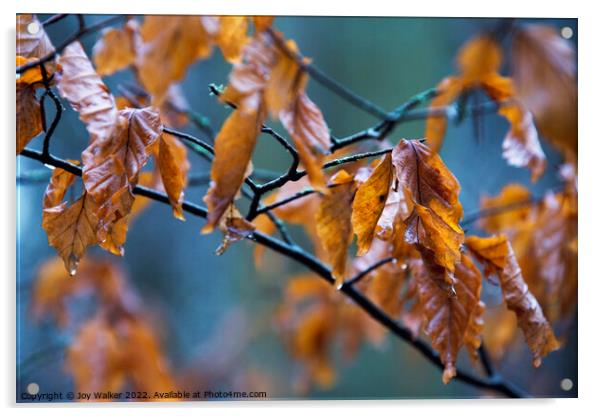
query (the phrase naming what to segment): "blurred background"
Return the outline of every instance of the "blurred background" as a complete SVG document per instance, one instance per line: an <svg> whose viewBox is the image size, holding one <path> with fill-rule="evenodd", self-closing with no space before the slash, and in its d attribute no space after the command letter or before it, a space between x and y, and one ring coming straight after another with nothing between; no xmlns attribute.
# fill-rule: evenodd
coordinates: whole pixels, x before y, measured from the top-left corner
<svg viewBox="0 0 602 416"><path fill-rule="evenodd" d="M126 272L128 282L150 312L173 373L205 378L212 389L266 391L269 398L448 398L475 397L487 393L456 381L443 386L440 371L400 340L388 336L381 349L365 343L352 361L336 358L337 379L329 390L313 386L301 396L295 385L297 368L274 327L274 311L282 299L282 289L290 276L304 271L298 264L267 251L262 269L255 268L252 245L247 242L236 243L220 257L213 255L222 238L219 233L200 236L201 220L188 215L185 223L173 218L169 206L153 203L131 224L123 258L111 258ZM473 35L500 23L496 19L303 17L277 17L273 25L298 44L300 51L322 70L361 95L391 110L414 94L437 85L440 80L456 71L455 56L460 46ZM30 303L33 285L41 265L55 255L41 226L42 200L47 180L20 180L17 185L18 206L17 261L17 396L33 381L40 386L40 392L73 390L73 380L65 370L64 352L78 328L59 328L50 320L33 321ZM561 183L554 172L562 160L544 140L542 144L549 163L545 175L535 184L531 183L529 170L509 167L501 155L501 144L508 127L506 120L494 114L485 116L479 136L470 120L450 126L440 155L462 185L461 200L467 215L478 210L481 196L497 194L507 182L523 183L537 196ZM576 396L577 389L577 326L575 318L562 349L545 358L540 369L534 369L525 343L517 343L500 362L498 367L506 377L540 397ZM208 118L216 132L229 111L207 92L208 83L226 84L230 67L216 50L210 59L191 66L183 83L185 97L194 111ZM317 103L336 138L373 126L377 120L352 106L311 80L308 95ZM78 159L89 138L76 113L67 107L51 145L51 152L63 158ZM255 167L281 171L287 168L290 157L268 137L262 136L253 157ZM56 45L76 29L76 18L68 18L47 29ZM402 123L389 138L422 137L424 121ZM47 175L51 172L34 161L18 157L18 176ZM532 20L519 19L519 23L540 22L572 30L571 42L577 42L577 23L576 19ZM104 80L116 95L117 84L135 81L130 71L122 71ZM188 187L185 199L201 204L207 186ZM209 172L209 164L190 153L192 175ZM85 316L88 308L86 302L68 304L74 316ZM100 34L85 37L83 43L88 54ZM568 392L561 388L562 379L571 379L574 385ZM463 352L458 365L463 369L471 366ZM107 17L88 15L88 25ZM38 137L29 146L40 150L42 141ZM95 246L89 253L110 257ZM193 126L182 130L202 136ZM38 15L41 21L50 15Z"/></svg>

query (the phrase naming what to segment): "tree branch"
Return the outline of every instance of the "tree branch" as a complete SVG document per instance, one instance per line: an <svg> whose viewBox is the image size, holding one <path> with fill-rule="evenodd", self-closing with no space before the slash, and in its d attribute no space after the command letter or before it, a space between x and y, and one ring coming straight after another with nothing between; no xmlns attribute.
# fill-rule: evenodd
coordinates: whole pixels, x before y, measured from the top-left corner
<svg viewBox="0 0 602 416"><path fill-rule="evenodd" d="M439 368L444 368L437 353L423 340L414 338L409 330L390 318L360 292L351 285L347 284L341 287L340 292L349 298L373 318L388 329L399 338L413 346L417 350L428 360ZM298 262L317 274L330 284L334 286L335 280L329 268L312 255L295 246L256 231L246 238L269 248ZM527 393L516 387L501 377L483 379L458 369L457 374L457 379L475 387L490 389L508 397L530 397ZM36 160L42 163L63 169L77 176L82 176L82 168L52 155L45 155L41 152L25 148L20 155ZM168 196L164 193L143 186L137 185L132 190L135 195L140 195L165 204L170 205ZM203 218L207 218L207 209L201 206L185 200L182 204L183 210L193 215Z"/></svg>

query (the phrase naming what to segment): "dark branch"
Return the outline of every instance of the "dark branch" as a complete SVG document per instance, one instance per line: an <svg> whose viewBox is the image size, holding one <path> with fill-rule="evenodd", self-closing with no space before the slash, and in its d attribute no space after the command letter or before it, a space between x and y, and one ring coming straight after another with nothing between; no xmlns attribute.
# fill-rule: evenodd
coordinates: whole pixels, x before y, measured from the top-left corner
<svg viewBox="0 0 602 416"><path fill-rule="evenodd" d="M426 342L420 339L415 339L409 330L390 318L360 292L350 285L343 285L340 291L354 302L373 318L391 331L395 335L411 345L433 364L440 368L444 368L438 355ZM263 245L300 263L317 274L330 284L334 286L335 280L329 268L316 258L298 247L256 231L247 238ZM514 386L500 377L483 379L458 369L457 379L473 386L492 390L510 397L530 397L527 393ZM83 171L80 167L50 155L45 155L41 152L25 148L20 155L31 158L45 164L63 169L80 177ZM166 194L149 188L138 185L133 188L133 193L169 205L169 199ZM185 200L182 205L183 210L193 215L203 218L207 218L207 209L201 206Z"/></svg>

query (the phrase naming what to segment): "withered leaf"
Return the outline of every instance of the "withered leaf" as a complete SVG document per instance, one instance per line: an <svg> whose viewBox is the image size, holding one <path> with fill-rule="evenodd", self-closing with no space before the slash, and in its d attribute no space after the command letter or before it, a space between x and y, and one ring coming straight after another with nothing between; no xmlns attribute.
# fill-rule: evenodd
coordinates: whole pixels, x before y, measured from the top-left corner
<svg viewBox="0 0 602 416"><path fill-rule="evenodd" d="M577 148L577 90L575 50L571 43L558 35L556 27L544 25L529 25L519 27L513 37L512 52L512 72L520 98L533 114L540 133L564 153L565 157L575 161Z"/></svg>
<svg viewBox="0 0 602 416"><path fill-rule="evenodd" d="M247 34L248 26L248 16L219 16L219 30L216 37L216 43L220 48L226 60L231 63L235 63L240 61L241 54L244 47L248 40Z"/></svg>
<svg viewBox="0 0 602 416"><path fill-rule="evenodd" d="M260 131L263 118L261 108L250 114L243 109L236 109L228 118L223 125L215 140L215 155L211 170L211 185L204 199L208 208L207 224L202 229L203 233L211 232L235 198L247 174L247 170L258 135Z"/></svg>
<svg viewBox="0 0 602 416"><path fill-rule="evenodd" d="M146 16L140 30L142 41L136 61L139 79L144 87L153 97L153 105L160 106L170 85L183 79L189 66L199 59L207 58L211 54L214 32L217 27L209 16Z"/></svg>
<svg viewBox="0 0 602 416"><path fill-rule="evenodd" d="M357 255L361 256L367 253L371 246L379 219L387 201L394 174L391 155L390 153L383 157L383 158L367 180L359 186L353 201L352 212L352 223L354 232L358 238L358 250Z"/></svg>
<svg viewBox="0 0 602 416"><path fill-rule="evenodd" d="M76 273L79 262L88 247L95 244L99 241L96 232L98 221L96 216L97 206L93 200L86 191L71 206L66 202L62 202L66 191L73 182L74 178L72 174L61 169L55 168L44 198L42 226L47 233L49 244L56 249L63 261L68 272L72 275Z"/></svg>
<svg viewBox="0 0 602 416"><path fill-rule="evenodd" d="M136 20L130 19L122 29L113 28L109 28L103 31L102 36L96 43L93 48L92 54L94 63L98 74L103 76L110 75L131 65L135 62L137 45L139 41L139 27Z"/></svg>
<svg viewBox="0 0 602 416"><path fill-rule="evenodd" d="M185 145L169 135L162 134L159 140L159 147L157 161L158 167L166 193L173 208L173 213L176 218L184 220L182 205L184 198L184 189L187 183L188 172L190 168L190 164L187 157L187 151Z"/></svg>
<svg viewBox="0 0 602 416"><path fill-rule="evenodd" d="M69 101L74 110L78 112L81 120L85 123L87 129L90 134L90 141L104 141L110 138L118 124L118 114L114 99L101 79L96 72L79 42L74 42L65 49L59 59L62 70L62 76L58 86L60 94Z"/></svg>
<svg viewBox="0 0 602 416"><path fill-rule="evenodd" d="M526 341L533 354L533 366L538 367L541 363L541 359L549 353L560 347L550 325L546 319L539 304L527 286L524 280L513 250L506 237L502 235L486 238L471 236L466 239L466 245L487 268L489 272L493 272L498 276L504 299L508 309L512 310L517 316L518 324L524 333Z"/></svg>
<svg viewBox="0 0 602 416"><path fill-rule="evenodd" d="M16 16L16 55L26 58L41 58L56 51L38 18L34 15L30 14L22 14ZM49 77L53 75L56 69L56 61L53 59L43 64ZM32 33L29 30L30 25L38 29Z"/></svg>
<svg viewBox="0 0 602 416"><path fill-rule="evenodd" d="M460 259L460 248L464 235L459 223L463 211L458 199L460 188L458 181L442 162L438 155L433 153L427 146L416 141L401 140L393 151L392 158L399 185L407 190L414 203L413 209L406 221L407 226L404 237L406 242L415 246L421 253L424 259L432 259L437 264L450 272L445 279L446 284L453 284L453 279L449 276L454 270L454 266Z"/></svg>
<svg viewBox="0 0 602 416"><path fill-rule="evenodd" d="M451 296L434 281L424 267L417 267L415 262L412 271L416 280L420 303L425 319L425 332L430 338L434 349L439 353L441 361L444 366L443 382L447 384L456 374L455 364L459 350L463 346L470 319L479 302L481 286L481 276L478 270L467 256L462 255L461 260L455 265L455 295Z"/></svg>
<svg viewBox="0 0 602 416"><path fill-rule="evenodd" d="M532 172L532 181L536 181L541 175L545 169L546 161L545 156L539 142L537 132L530 112L518 104L513 104L504 106L500 108L499 113L507 118L511 125L510 129L503 142L503 155L510 165L530 168Z"/></svg>
<svg viewBox="0 0 602 416"><path fill-rule="evenodd" d="M328 152L330 140L330 133L322 114L320 110L309 98L305 93L300 93L294 101L289 109L280 112L280 120L292 137L299 153L300 158L307 171L308 176L311 184L317 191L324 193L328 192L326 185L326 179L322 170L322 166L325 158L325 154Z"/></svg>
<svg viewBox="0 0 602 416"><path fill-rule="evenodd" d="M275 17L276 16L252 16L252 19L255 27L255 31L258 32L262 32L269 28L272 24Z"/></svg>
<svg viewBox="0 0 602 416"><path fill-rule="evenodd" d="M33 86L17 81L16 86L16 153L19 154L34 137L41 133L43 129L40 105L37 100Z"/></svg>
<svg viewBox="0 0 602 416"><path fill-rule="evenodd" d="M282 110L290 108L297 96L304 90L307 83L308 76L293 57L283 51L279 50L276 53L276 62L270 73L265 90L265 100L268 109L273 118L277 118ZM298 48L293 40L288 40L285 45L291 53L298 53Z"/></svg>
<svg viewBox="0 0 602 416"><path fill-rule="evenodd" d="M82 152L83 168L83 181L86 189L98 206L97 214L99 219L98 235L100 240L104 240L112 224L129 214L134 199L132 191L138 180L138 173L147 162L153 147L161 133L161 126L158 114L152 108L134 109L119 110L118 122L111 137L106 140L95 140Z"/></svg>
<svg viewBox="0 0 602 416"><path fill-rule="evenodd" d="M346 274L348 249L353 237L351 221L352 210L351 208L356 186L353 180L337 185L331 188L329 193L322 196L316 218L317 234L332 266L332 272L336 281L336 285L340 287L344 280Z"/></svg>

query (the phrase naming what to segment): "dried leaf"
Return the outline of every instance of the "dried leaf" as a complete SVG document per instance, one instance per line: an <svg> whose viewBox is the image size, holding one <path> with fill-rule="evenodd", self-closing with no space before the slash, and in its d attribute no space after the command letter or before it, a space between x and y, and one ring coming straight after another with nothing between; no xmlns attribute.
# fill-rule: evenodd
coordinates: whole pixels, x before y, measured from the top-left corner
<svg viewBox="0 0 602 416"><path fill-rule="evenodd" d="M220 48L226 60L231 63L235 63L240 61L241 54L244 47L248 41L247 33L248 27L248 16L219 16L219 30L216 37L216 42Z"/></svg>
<svg viewBox="0 0 602 416"><path fill-rule="evenodd" d="M441 361L444 366L443 381L446 385L456 374L455 365L458 353L463 344L471 316L478 306L481 287L481 274L469 258L463 255L460 262L456 263L455 270L456 290L454 296L450 296L447 292L437 285L424 267L413 267L413 273L417 283L417 287L422 310L425 318L425 332L430 338L434 349L439 353Z"/></svg>
<svg viewBox="0 0 602 416"><path fill-rule="evenodd" d="M185 145L169 135L162 134L159 140L159 148L157 160L158 168L160 172L163 184L172 206L174 216L179 219L184 220L182 205L184 198L184 192L187 182L187 177L190 166L187 156L187 151Z"/></svg>
<svg viewBox="0 0 602 416"><path fill-rule="evenodd" d="M357 255L361 256L368 252L371 246L379 219L387 201L394 174L392 162L391 154L386 154L367 180L359 186L354 199L352 209L352 223L354 232L358 238L358 250Z"/></svg>
<svg viewBox="0 0 602 416"><path fill-rule="evenodd" d="M301 93L297 97L290 108L280 113L280 120L292 137L299 154L301 160L307 171L310 182L313 188L322 193L327 193L326 180L322 168L326 153L328 152L330 140L330 133L325 121L320 110L309 98L305 93Z"/></svg>
<svg viewBox="0 0 602 416"><path fill-rule="evenodd" d="M269 28L272 24L275 17L276 16L252 16L252 18L255 28L256 33L262 32Z"/></svg>
<svg viewBox="0 0 602 416"><path fill-rule="evenodd" d="M40 106L36 98L34 87L26 83L17 82L16 87L16 154L19 154L31 140L43 131L41 112Z"/></svg>
<svg viewBox="0 0 602 416"><path fill-rule="evenodd" d="M437 154L432 153L427 146L415 141L401 140L399 144L394 148L392 156L399 184L407 190L414 203L413 211L405 222L407 226L404 237L406 242L415 246L420 252L424 260L431 259L438 265L449 271L444 279L446 285L450 285L454 282L450 275L454 270L454 266L460 259L460 248L464 235L459 223L463 211L458 199L460 187L456 179L443 163Z"/></svg>
<svg viewBox="0 0 602 416"><path fill-rule="evenodd" d="M352 212L351 208L353 199L355 192L355 184L352 180L345 183L332 187L329 194L322 196L319 209L316 215L317 232L318 236L332 266L332 273L335 278L337 286L341 286L346 275L347 257L348 248L353 238L351 219Z"/></svg>
<svg viewBox="0 0 602 416"><path fill-rule="evenodd" d="M469 82L478 82L493 73L497 73L502 61L502 53L499 45L493 38L487 35L481 35L473 38L463 45L458 55L457 60L458 66L464 79Z"/></svg>
<svg viewBox="0 0 602 416"><path fill-rule="evenodd" d="M510 183L504 187L498 196L494 197L483 197L481 200L481 209L492 214L481 218L479 223L482 228L489 233L498 233L518 224L525 221L530 214L531 210L531 195L528 189L520 184ZM512 207L512 209L504 209L508 207Z"/></svg>
<svg viewBox="0 0 602 416"><path fill-rule="evenodd" d="M276 62L270 73L265 90L265 100L268 109L273 118L277 118L281 111L285 110L292 106L294 101L305 89L308 77L304 70L300 67L296 60L284 51L278 50L276 53ZM286 46L291 53L297 54L298 50L297 46L293 40L288 40Z"/></svg>
<svg viewBox="0 0 602 416"><path fill-rule="evenodd" d="M127 109L119 111L119 120L111 137L107 140L95 140L82 152L83 168L83 180L86 190L98 206L97 214L99 221L97 233L101 242L105 239L113 223L128 215L134 199L132 191L138 180L138 175L142 168L147 162L153 147L161 133L161 126L158 114L151 107L142 109Z"/></svg>
<svg viewBox="0 0 602 416"><path fill-rule="evenodd" d="M96 216L97 206L93 200L86 191L71 205L62 202L67 189L74 181L73 175L61 169L55 168L44 198L42 226L47 233L49 245L56 249L70 275L75 275L80 260L88 247L95 244L99 241L96 232L98 221Z"/></svg>
<svg viewBox="0 0 602 416"><path fill-rule="evenodd" d="M221 244L216 251L216 255L222 255L229 247L233 242L240 241L250 236L255 230L255 226L244 218L236 208L232 205L230 205L227 210L226 214L222 218L219 225L224 237Z"/></svg>
<svg viewBox="0 0 602 416"><path fill-rule="evenodd" d="M503 294L504 300L508 308L516 314L518 323L524 334L527 343L533 354L533 365L537 368L541 363L541 359L549 353L559 348L559 344L555 337L551 327L544 315L539 304L525 283L513 250L510 244L505 236L498 236L487 238L482 238L471 236L466 239L466 245L489 270L496 273L499 279Z"/></svg>
<svg viewBox="0 0 602 416"><path fill-rule="evenodd" d="M169 16L146 16L140 30L142 41L136 60L136 65L140 81L145 88L153 97L153 103L156 107L161 104L170 85L183 79L189 66L199 59L207 58L211 54L214 25L210 17L188 16Z"/></svg>
<svg viewBox="0 0 602 416"><path fill-rule="evenodd" d="M573 45L558 35L556 27L544 25L529 25L519 27L513 37L512 52L512 72L521 100L533 114L540 133L564 153L565 157L575 161L577 149L577 91L575 51Z"/></svg>
<svg viewBox="0 0 602 416"><path fill-rule="evenodd" d="M76 336L72 344L68 347L66 357L66 368L73 375L75 384L80 392L120 391L125 381L124 365L128 363L123 360L122 346L115 329L101 316L87 322Z"/></svg>
<svg viewBox="0 0 602 416"><path fill-rule="evenodd" d="M137 43L139 42L139 28L138 23L131 18L122 29L112 28L105 29L102 33L102 37L95 43L92 53L94 63L98 74L103 76L110 75L118 71L126 68L134 63L136 58Z"/></svg>
<svg viewBox="0 0 602 416"><path fill-rule="evenodd" d="M460 94L464 86L462 80L458 77L449 77L442 80L437 87L438 94L431 102L431 108L443 107L452 103ZM425 134L429 147L436 153L440 151L447 127L447 115L429 116L426 121Z"/></svg>
<svg viewBox="0 0 602 416"><path fill-rule="evenodd" d="M35 15L29 14L22 14L16 16L16 54L25 58L42 58L54 52L55 49L50 40L41 23ZM53 75L56 69L56 61L53 59L43 64L49 77ZM29 29L30 27L38 29L32 34Z"/></svg>
<svg viewBox="0 0 602 416"><path fill-rule="evenodd" d="M79 42L74 42L65 49L59 59L62 70L62 76L58 86L60 94L67 99L75 111L79 113L80 119L84 122L89 133L91 142L109 140L118 124L118 114L114 99L101 79L97 74Z"/></svg>
<svg viewBox="0 0 602 416"><path fill-rule="evenodd" d="M259 109L253 113L248 113L241 109L237 109L226 120L215 140L215 157L212 164L211 173L211 185L204 199L208 208L207 224L202 229L202 233L210 233L219 222L224 213L232 203L244 181L257 137L260 131L263 119L263 111Z"/></svg>

